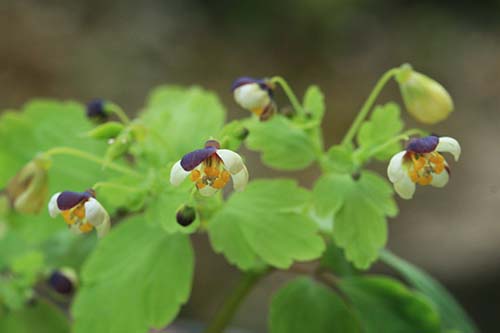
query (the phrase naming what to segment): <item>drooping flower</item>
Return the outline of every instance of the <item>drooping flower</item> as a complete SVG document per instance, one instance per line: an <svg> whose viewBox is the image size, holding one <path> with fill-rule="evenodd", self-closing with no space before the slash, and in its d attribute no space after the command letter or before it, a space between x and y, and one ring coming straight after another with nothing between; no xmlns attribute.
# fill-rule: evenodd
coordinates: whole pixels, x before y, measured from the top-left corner
<svg viewBox="0 0 500 333"><path fill-rule="evenodd" d="M232 177L233 186L236 191L242 191L245 187L248 181L248 172L240 155L228 149L220 149L220 144L215 140L208 140L203 149L196 150L187 154L179 161L175 163L171 170L170 179L171 184L177 186L181 184L183 180L189 176L190 180L194 182L201 195L206 196L210 196L214 194L219 190L225 187Z"/></svg>
<svg viewBox="0 0 500 333"><path fill-rule="evenodd" d="M98 237L104 236L110 230L110 219L109 215L102 205L95 199L95 192L91 189L83 192L76 192L66 191L57 193L52 196L49 202L48 207L49 213L51 217L55 217L60 214L73 232L78 234L91 232L95 227Z"/></svg>
<svg viewBox="0 0 500 333"><path fill-rule="evenodd" d="M423 138L413 139L408 143L406 150L400 152L393 156L389 163L387 171L389 179L393 183L395 191L404 199L411 199L416 189L416 184L423 185L431 185L435 187L444 187L447 183L449 179L450 170L447 162L441 154L443 152L451 153L456 161L458 160L462 149L456 139L449 137L428 136Z"/></svg>
<svg viewBox="0 0 500 333"><path fill-rule="evenodd" d="M425 75L413 70L410 65L406 64L401 67L400 72L395 78L399 84L403 100L407 110L414 118L423 123L428 124L434 124L446 119L453 110L454 107L453 102L449 94L441 84Z"/></svg>
<svg viewBox="0 0 500 333"><path fill-rule="evenodd" d="M74 269L68 267L64 267L53 271L50 275L47 282L49 286L58 293L67 295L72 294L78 285L78 278Z"/></svg>
<svg viewBox="0 0 500 333"><path fill-rule="evenodd" d="M48 170L50 166L50 160L42 156L37 156L27 164L11 179L7 185L6 190L7 197L12 207L17 211L21 213L30 214L38 213L42 209L48 194Z"/></svg>
<svg viewBox="0 0 500 333"><path fill-rule="evenodd" d="M240 77L233 82L231 89L233 93L235 101L243 108L250 111L260 117L260 120L267 120L275 113L275 103L273 97L274 85L269 80L263 79L258 79L247 77Z"/></svg>

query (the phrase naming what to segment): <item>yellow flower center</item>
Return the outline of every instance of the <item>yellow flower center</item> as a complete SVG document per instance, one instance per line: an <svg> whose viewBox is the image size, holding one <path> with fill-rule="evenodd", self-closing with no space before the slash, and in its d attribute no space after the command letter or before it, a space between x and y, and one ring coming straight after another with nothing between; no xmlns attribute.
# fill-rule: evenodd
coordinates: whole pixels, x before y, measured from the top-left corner
<svg viewBox="0 0 500 333"><path fill-rule="evenodd" d="M418 183L420 185L428 185L432 182L433 174L438 174L442 173L445 169L445 159L440 153L434 152L421 154L410 152L408 158L410 162L408 169L408 174L410 178L414 183Z"/></svg>
<svg viewBox="0 0 500 333"><path fill-rule="evenodd" d="M230 179L230 173L225 169L221 159L215 154L213 154L202 163L200 167L191 171L190 177L191 181L195 183L197 188L200 189L204 188L206 186L210 186L216 189L223 189Z"/></svg>
<svg viewBox="0 0 500 333"><path fill-rule="evenodd" d="M87 233L93 230L93 225L85 221L85 208L84 203L85 205L86 199L72 208L68 210L62 211L61 214L65 222L70 226L76 223L78 227L83 233Z"/></svg>

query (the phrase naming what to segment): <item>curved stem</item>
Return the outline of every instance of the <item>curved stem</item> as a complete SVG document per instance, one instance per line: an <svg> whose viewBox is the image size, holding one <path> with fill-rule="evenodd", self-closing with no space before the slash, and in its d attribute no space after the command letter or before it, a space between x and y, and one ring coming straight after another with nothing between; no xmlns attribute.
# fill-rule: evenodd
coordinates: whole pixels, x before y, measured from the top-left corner
<svg viewBox="0 0 500 333"><path fill-rule="evenodd" d="M135 187L124 185L111 182L98 182L94 184L93 189L96 190L99 188L106 187L119 189L130 192L139 192L143 190Z"/></svg>
<svg viewBox="0 0 500 333"><path fill-rule="evenodd" d="M411 135L425 135L425 132L419 129L410 129L390 139L378 146L373 149L367 157L370 158L374 156L388 147L397 142L401 140L408 140Z"/></svg>
<svg viewBox="0 0 500 333"><path fill-rule="evenodd" d="M277 76L275 76L271 78L271 82L280 85L290 101L296 113L302 116L305 116L305 112L301 104L293 91L287 82L283 77Z"/></svg>
<svg viewBox="0 0 500 333"><path fill-rule="evenodd" d="M106 160L89 153L70 147L56 147L52 148L45 152L46 156L64 155L68 155L77 157L102 165L108 163L107 166L111 169L124 174L131 175L137 177L143 177L140 173L128 168L117 164L112 162L108 162Z"/></svg>
<svg viewBox="0 0 500 333"><path fill-rule="evenodd" d="M109 105L107 109L108 110L116 115L120 120L122 122L125 124L129 124L130 122L130 120L122 108L118 105L114 103L109 103Z"/></svg>
<svg viewBox="0 0 500 333"><path fill-rule="evenodd" d="M269 272L267 269L261 272L246 272L241 279L236 287L224 302L222 306L217 312L205 330L204 333L222 333L229 323L230 323L239 307L242 302L259 280Z"/></svg>
<svg viewBox="0 0 500 333"><path fill-rule="evenodd" d="M394 68L387 71L379 80L363 105L357 116L346 134L342 141L342 145L345 145L352 141L357 132L371 109L376 99L387 82L394 76L399 72L400 68Z"/></svg>

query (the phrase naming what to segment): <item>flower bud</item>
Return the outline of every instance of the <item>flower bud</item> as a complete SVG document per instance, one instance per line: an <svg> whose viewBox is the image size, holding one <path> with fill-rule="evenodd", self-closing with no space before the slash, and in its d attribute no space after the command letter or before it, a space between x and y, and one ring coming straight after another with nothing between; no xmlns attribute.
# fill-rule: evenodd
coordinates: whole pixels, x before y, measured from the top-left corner
<svg viewBox="0 0 500 333"><path fill-rule="evenodd" d="M51 161L43 156L38 156L23 167L9 182L6 189L7 196L13 208L19 212L29 214L38 213L42 208L46 200L48 193L48 171Z"/></svg>
<svg viewBox="0 0 500 333"><path fill-rule="evenodd" d="M453 110L453 102L450 96L443 86L434 80L424 75L413 70L410 65L405 64L400 67L400 70L396 77L396 79L399 84L403 100L408 111L414 118L423 123L428 124L434 124L446 119Z"/></svg>
<svg viewBox="0 0 500 333"><path fill-rule="evenodd" d="M196 218L196 212L194 208L190 206L184 206L180 209L179 209L176 215L176 219L178 223L182 226L186 227L190 225Z"/></svg>
<svg viewBox="0 0 500 333"><path fill-rule="evenodd" d="M109 114L106 110L106 106L105 108L106 101L102 99L94 99L87 103L86 114L89 119L94 120L99 122L103 122L107 120L109 115Z"/></svg>
<svg viewBox="0 0 500 333"><path fill-rule="evenodd" d="M78 284L77 276L74 270L70 268L62 268L52 272L48 280L48 283L52 289L61 294L68 295L73 293L76 288Z"/></svg>
<svg viewBox="0 0 500 333"><path fill-rule="evenodd" d="M110 121L96 127L88 132L87 131L87 136L88 136L95 139L102 139L106 140L117 137L123 130L124 128L123 124L122 124L118 122Z"/></svg>
<svg viewBox="0 0 500 333"><path fill-rule="evenodd" d="M106 152L106 160L111 161L122 156L127 153L132 143L132 136L130 131L123 131L119 136L114 139L110 139L108 142L109 144L108 148Z"/></svg>

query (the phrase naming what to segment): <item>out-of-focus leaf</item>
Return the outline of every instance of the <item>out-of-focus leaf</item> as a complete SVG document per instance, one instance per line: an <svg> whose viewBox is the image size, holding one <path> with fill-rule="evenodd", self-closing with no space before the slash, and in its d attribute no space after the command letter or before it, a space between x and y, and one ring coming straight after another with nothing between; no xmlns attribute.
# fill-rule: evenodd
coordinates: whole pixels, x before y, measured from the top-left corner
<svg viewBox="0 0 500 333"><path fill-rule="evenodd" d="M217 252L222 252L230 262L236 264L240 269L247 270L259 265L261 261L279 268L287 268L296 260L311 260L320 256L325 247L323 239L317 234L317 225L305 214L305 206L309 200L309 192L297 186L295 182L290 180L258 180L250 183L245 191L233 194L228 201L209 223L209 234L212 245Z"/></svg>
<svg viewBox="0 0 500 333"><path fill-rule="evenodd" d="M380 256L381 260L402 274L409 283L416 289L428 297L436 306L440 314L443 326L443 329L465 333L475 333L479 331L472 320L461 306L449 292L439 282L417 267L387 250L383 250Z"/></svg>
<svg viewBox="0 0 500 333"><path fill-rule="evenodd" d="M271 302L269 321L269 333L357 333L361 331L357 320L352 312L338 295L334 292L308 278L298 278L287 284L278 291L274 296Z"/></svg>
<svg viewBox="0 0 500 333"><path fill-rule="evenodd" d="M70 330L67 319L64 316L61 311L42 301L37 301L36 304L28 306L21 310L10 312L4 316L0 315L0 332L11 333L68 333Z"/></svg>
<svg viewBox="0 0 500 333"><path fill-rule="evenodd" d="M190 293L194 265L193 252L187 235L166 233L160 228L147 225L141 215L124 221L100 241L96 249L85 264L82 271L82 285L71 308L75 319L74 333L124 333L143 333L152 328L162 328L175 318L182 304L186 302Z"/></svg>
<svg viewBox="0 0 500 333"><path fill-rule="evenodd" d="M389 278L372 276L370 277L360 277L346 278L341 280L339 287L348 298L356 311L361 321L363 328L363 332L370 333L424 333L437 333L441 332L440 318L434 306L427 298L420 294L412 292L397 281Z"/></svg>
<svg viewBox="0 0 500 333"><path fill-rule="evenodd" d="M357 275L359 272L346 258L343 250L332 242L327 245L327 248L320 261L321 266L333 272L336 276L343 277L348 277Z"/></svg>
<svg viewBox="0 0 500 333"><path fill-rule="evenodd" d="M313 119L321 121L325 112L325 107L324 96L319 87L315 85L311 85L313 86L308 87L304 96L304 100L303 105L305 111L311 114Z"/></svg>

